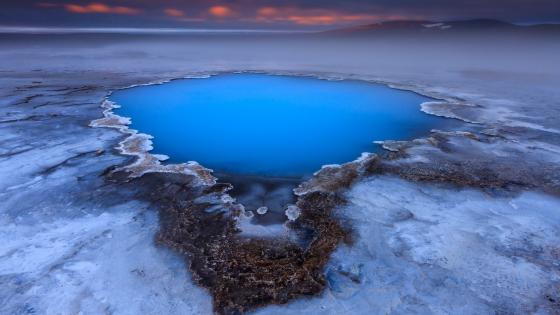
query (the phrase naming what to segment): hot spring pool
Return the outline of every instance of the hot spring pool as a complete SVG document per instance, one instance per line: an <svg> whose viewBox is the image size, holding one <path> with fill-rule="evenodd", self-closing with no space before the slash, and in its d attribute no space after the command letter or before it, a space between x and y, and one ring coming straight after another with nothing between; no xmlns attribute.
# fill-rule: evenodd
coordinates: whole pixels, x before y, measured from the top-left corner
<svg viewBox="0 0 560 315"><path fill-rule="evenodd" d="M154 153L168 155L171 163L195 161L219 173L283 177L302 177L317 171L323 164L344 163L356 159L363 152L374 152L379 147L371 142L377 140L407 140L425 134L442 123L443 119L422 113L419 105L432 99L410 92L393 89L383 85L357 81L331 81L300 77L257 74L224 74L202 79L181 79L158 85L141 86L117 91L110 96L110 100L121 106L115 113L132 119L131 128L153 136Z"/></svg>

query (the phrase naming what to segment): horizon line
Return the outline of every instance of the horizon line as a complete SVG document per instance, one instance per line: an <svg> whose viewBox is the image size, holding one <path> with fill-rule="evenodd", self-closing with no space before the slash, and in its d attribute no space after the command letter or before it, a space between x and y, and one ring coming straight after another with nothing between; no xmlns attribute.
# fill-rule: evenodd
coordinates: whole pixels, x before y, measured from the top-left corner
<svg viewBox="0 0 560 315"><path fill-rule="evenodd" d="M280 34L301 33L314 33L318 30L300 30L278 29L238 29L234 28L228 29L198 28L170 28L120 27L90 27L38 26L4 26L0 25L0 33L7 34L59 34L82 33L97 33L116 34L120 33L125 34L186 34L209 33L222 33L226 34L243 33L257 34L274 33Z"/></svg>

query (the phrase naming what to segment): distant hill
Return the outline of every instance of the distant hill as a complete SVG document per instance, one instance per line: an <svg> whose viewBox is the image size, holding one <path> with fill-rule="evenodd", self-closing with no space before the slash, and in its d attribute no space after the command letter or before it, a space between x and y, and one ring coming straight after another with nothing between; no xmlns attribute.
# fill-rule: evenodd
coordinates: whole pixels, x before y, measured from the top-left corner
<svg viewBox="0 0 560 315"><path fill-rule="evenodd" d="M489 19L472 19L474 20L453 21L443 22L412 20L389 21L353 27L331 30L323 32L323 34L340 35L355 35L378 34L411 33L423 33L430 34L464 32L549 32L560 33L560 24L518 25L502 21Z"/></svg>

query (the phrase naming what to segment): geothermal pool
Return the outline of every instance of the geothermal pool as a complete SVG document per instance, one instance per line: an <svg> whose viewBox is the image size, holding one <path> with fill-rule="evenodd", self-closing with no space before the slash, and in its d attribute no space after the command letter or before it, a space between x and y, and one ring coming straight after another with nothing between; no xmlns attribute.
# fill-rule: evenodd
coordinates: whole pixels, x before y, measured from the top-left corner
<svg viewBox="0 0 560 315"><path fill-rule="evenodd" d="M357 158L363 152L372 152L379 149L374 140L404 140L427 134L429 130L443 124L443 119L420 112L420 104L432 99L410 92L393 89L383 85L359 81L329 81L306 77L282 76L259 74L222 74L203 79L181 79L158 85L139 86L114 92L109 99L122 107L115 110L116 114L132 118L131 128L153 136L154 153L168 155L171 163L195 161L219 173L281 177L303 177L317 171L322 165L348 162Z"/></svg>

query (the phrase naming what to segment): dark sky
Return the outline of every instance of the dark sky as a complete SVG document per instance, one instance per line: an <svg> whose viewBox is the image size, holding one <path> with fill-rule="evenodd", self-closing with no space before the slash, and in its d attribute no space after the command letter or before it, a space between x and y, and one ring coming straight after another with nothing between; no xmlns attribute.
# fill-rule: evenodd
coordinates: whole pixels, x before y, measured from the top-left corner
<svg viewBox="0 0 560 315"><path fill-rule="evenodd" d="M434 20L450 20L480 18L490 18L519 23L560 22L560 0L348 0L344 1L292 0L225 0L221 1L203 0L93 0L89 1L75 0L0 0L0 25L19 26L81 26L110 27L172 27L205 28L330 28L340 26L364 24L386 20L411 19Z"/></svg>

